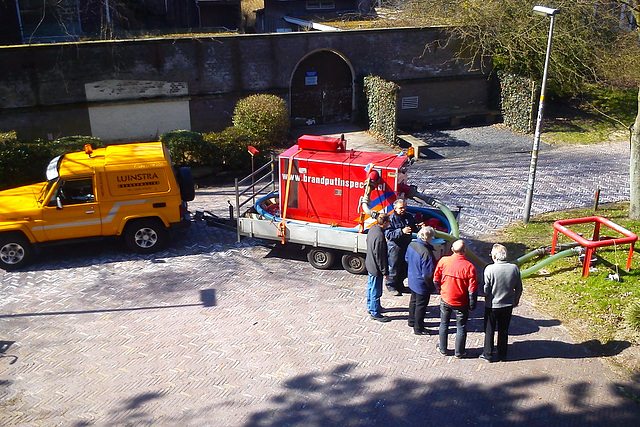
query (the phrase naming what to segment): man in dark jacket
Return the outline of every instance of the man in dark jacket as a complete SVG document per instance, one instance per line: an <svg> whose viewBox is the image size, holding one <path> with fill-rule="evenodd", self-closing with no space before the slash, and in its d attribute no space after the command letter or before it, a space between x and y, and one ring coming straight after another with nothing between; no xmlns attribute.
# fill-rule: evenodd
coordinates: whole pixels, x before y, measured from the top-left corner
<svg viewBox="0 0 640 427"><path fill-rule="evenodd" d="M407 248L413 239L412 234L418 231L418 226L412 215L406 211L406 202L402 199L398 199L393 203L394 211L390 216L390 223L385 233L388 243L389 277L386 284L388 290L395 293L396 296L401 296L402 292L405 288L403 283L407 275L407 265L405 260L405 256Z"/></svg>
<svg viewBox="0 0 640 427"><path fill-rule="evenodd" d="M376 222L370 229L367 236L367 252L365 260L365 265L368 272L367 293L367 307L372 319L382 322L387 322L391 320L381 314L382 308L380 302L382 291L383 277L388 278L389 271L388 267L387 250L387 245L384 233L384 229L389 226L389 216L383 212L377 217Z"/></svg>
<svg viewBox="0 0 640 427"><path fill-rule="evenodd" d="M433 282L433 275L436 263L433 246L430 243L434 235L434 229L428 226L420 229L417 235L417 240L410 243L406 253L405 259L408 266L408 283L411 293L408 322L409 327L413 327L415 335L427 335L424 326L424 319L431 294L435 289Z"/></svg>

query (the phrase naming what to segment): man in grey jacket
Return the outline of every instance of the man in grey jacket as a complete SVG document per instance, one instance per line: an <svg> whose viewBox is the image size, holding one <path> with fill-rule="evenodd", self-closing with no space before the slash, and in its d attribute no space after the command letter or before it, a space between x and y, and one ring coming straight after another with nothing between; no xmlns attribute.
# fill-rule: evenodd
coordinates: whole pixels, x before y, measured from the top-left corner
<svg viewBox="0 0 640 427"><path fill-rule="evenodd" d="M380 302L382 291L383 277L387 280L389 272L387 253L387 243L383 230L389 226L389 216L383 212L377 217L376 222L370 229L367 235L367 252L365 260L365 266L368 272L367 293L367 308L373 320L384 322L388 322L391 320L381 314L382 308Z"/></svg>
<svg viewBox="0 0 640 427"><path fill-rule="evenodd" d="M507 252L506 247L500 244L494 244L491 253L494 263L485 267L484 274L485 311L484 322L485 336L483 353L479 357L488 362L493 362L494 334L497 325L498 338L497 345L498 360L503 361L507 359L508 331L513 308L517 306L522 293L522 283L519 268L514 264L506 262Z"/></svg>

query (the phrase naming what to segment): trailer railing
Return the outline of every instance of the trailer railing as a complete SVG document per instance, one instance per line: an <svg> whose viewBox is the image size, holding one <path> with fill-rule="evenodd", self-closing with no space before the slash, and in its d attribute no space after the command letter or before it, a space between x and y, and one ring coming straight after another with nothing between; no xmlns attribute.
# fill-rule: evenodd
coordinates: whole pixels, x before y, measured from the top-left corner
<svg viewBox="0 0 640 427"><path fill-rule="evenodd" d="M277 164L275 156L273 154L270 161L246 177L240 180L235 179L236 210L237 232L238 243L241 239L240 230L240 222L241 212L250 211L255 203L256 198L275 192L277 189ZM244 206L250 203L249 207Z"/></svg>

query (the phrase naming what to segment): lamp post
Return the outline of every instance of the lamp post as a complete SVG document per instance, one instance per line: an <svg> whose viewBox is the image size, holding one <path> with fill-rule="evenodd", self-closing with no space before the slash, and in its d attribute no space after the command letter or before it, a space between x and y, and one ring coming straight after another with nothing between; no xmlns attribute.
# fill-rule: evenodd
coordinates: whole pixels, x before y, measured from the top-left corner
<svg viewBox="0 0 640 427"><path fill-rule="evenodd" d="M555 15L559 12L559 10L542 6L534 6L533 13L537 15L545 16L550 18L550 23L542 84L536 126L533 143L530 167L523 219L524 223L529 223L533 194L536 170L540 140L541 126L543 117L544 105L544 100L551 49Z"/></svg>

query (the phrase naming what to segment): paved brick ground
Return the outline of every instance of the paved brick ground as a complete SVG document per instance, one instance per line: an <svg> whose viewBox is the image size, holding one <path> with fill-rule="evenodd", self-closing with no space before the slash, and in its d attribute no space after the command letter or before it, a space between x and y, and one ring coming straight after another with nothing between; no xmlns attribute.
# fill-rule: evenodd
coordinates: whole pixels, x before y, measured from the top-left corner
<svg viewBox="0 0 640 427"><path fill-rule="evenodd" d="M637 425L640 408L622 392L635 386L611 370L602 358L622 352L629 345L623 341L605 346L575 342L560 323L541 314L526 301L515 310L509 362L486 365L477 359L482 342L480 307L470 322L468 348L472 358L458 360L435 353L436 336L414 336L406 325L408 297L382 296L392 322L383 324L369 320L364 304L365 280L338 269L322 271L309 267L300 251L275 248L250 239L237 243L234 233L198 224L175 239L170 248L152 256L130 255L115 243L48 250L39 262L26 271L0 274L0 424L15 426L92 426L149 425L185 426L349 425L603 425ZM527 156L506 154L488 159L470 158L419 159L411 178L445 203L464 205L461 228L465 235L477 238L519 217L528 167ZM536 188L545 196L537 196L533 212L591 203L593 186L601 185L603 200L625 199L626 174L611 172L629 159L624 143L605 146L551 150L542 156ZM191 209L208 209L224 216L231 189L225 186L199 190ZM438 321L437 298L432 298L426 326L435 332ZM354 141L384 151L360 134L353 134Z"/></svg>

